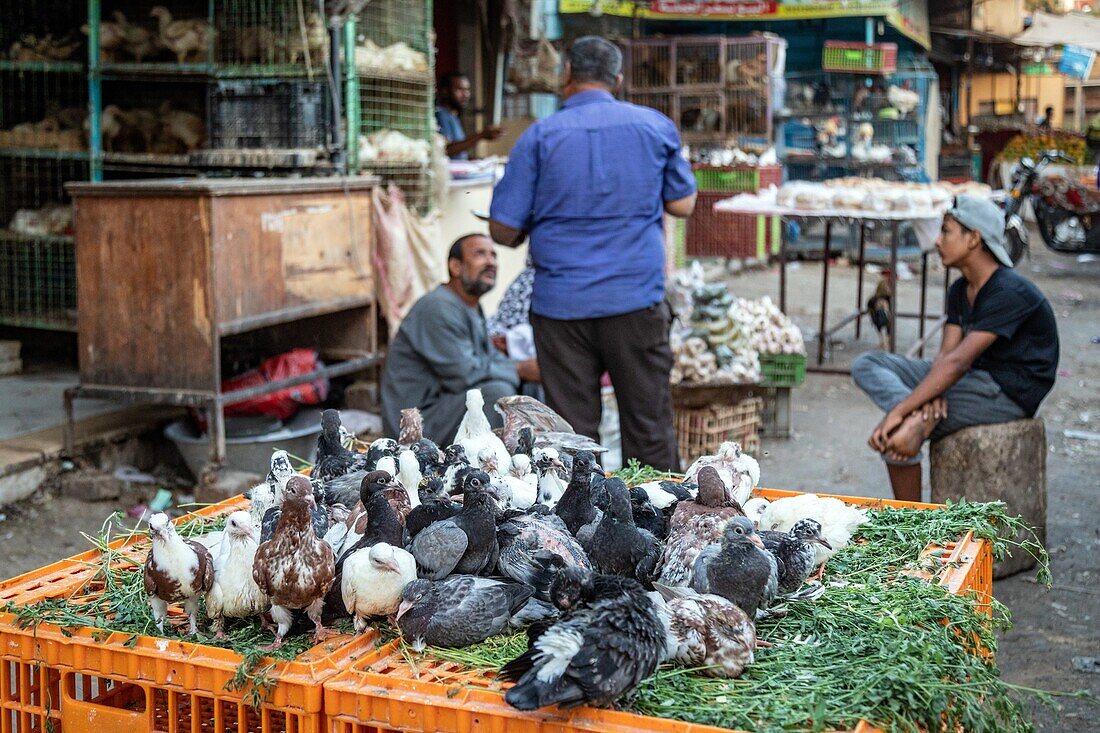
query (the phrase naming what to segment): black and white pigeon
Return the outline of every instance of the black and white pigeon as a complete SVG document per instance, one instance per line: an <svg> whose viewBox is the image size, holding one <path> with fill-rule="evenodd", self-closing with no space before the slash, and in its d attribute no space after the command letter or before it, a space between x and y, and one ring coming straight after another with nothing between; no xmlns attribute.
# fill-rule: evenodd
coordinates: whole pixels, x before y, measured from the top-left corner
<svg viewBox="0 0 1100 733"><path fill-rule="evenodd" d="M442 647L463 647L478 643L507 629L511 618L524 606L533 593L530 587L513 581L480 577L466 574L456 574L441 580L419 579L405 586L397 615L397 624L406 640L419 652L427 645Z"/></svg>
<svg viewBox="0 0 1100 733"><path fill-rule="evenodd" d="M723 531L721 543L710 545L699 554L695 564L692 586L699 593L712 593L723 597L737 605L751 618L756 618L758 610L766 610L778 592L778 567L774 556L766 550L751 520L742 516L730 518Z"/></svg>
<svg viewBox="0 0 1100 733"><path fill-rule="evenodd" d="M822 525L814 519L806 518L797 521L789 532L767 530L759 532L765 548L776 558L778 570L778 589L781 594L795 593L810 575L816 564L816 551L814 543L832 549L831 544L821 535Z"/></svg>
<svg viewBox="0 0 1100 733"><path fill-rule="evenodd" d="M698 485L694 483L680 482L663 479L639 484L636 488L645 491L651 502L657 509L668 512L675 503L692 499L698 493Z"/></svg>
<svg viewBox="0 0 1100 733"><path fill-rule="evenodd" d="M421 577L438 581L454 573L475 575L491 572L497 563L498 547L496 536L496 516L499 511L488 474L475 469L465 478L462 510L452 518L435 522L419 532L413 540L410 549L417 561Z"/></svg>
<svg viewBox="0 0 1100 733"><path fill-rule="evenodd" d="M421 503L411 510L405 521L405 528L407 535L407 540L410 542L424 529L436 522L452 518L462 510L462 504L452 500L447 496L436 494L434 488L429 488L420 494ZM438 479L425 479L426 482L437 482L439 487L442 487L442 481Z"/></svg>
<svg viewBox="0 0 1100 733"><path fill-rule="evenodd" d="M358 550L368 548L380 543L385 543L398 548L402 547L403 529L397 514L393 509L386 495L386 490L390 482L390 476L385 471L375 471L370 473L363 479L361 487L361 500L365 513L365 526L361 527L363 531L355 542L341 549L335 565L334 581L325 598L322 617L324 623L330 623L334 620L349 615L342 597L342 573L345 560Z"/></svg>
<svg viewBox="0 0 1100 733"><path fill-rule="evenodd" d="M596 466L595 459L592 453L585 451L577 453L574 458L571 477L569 482L553 510L569 530L580 542L583 548L589 546L594 532L604 513L594 506L590 492L593 481L593 471Z"/></svg>
<svg viewBox="0 0 1100 733"><path fill-rule="evenodd" d="M648 531L660 540L664 540L668 535L668 517L653 505L645 491L633 486L629 491L635 525Z"/></svg>
<svg viewBox="0 0 1100 733"><path fill-rule="evenodd" d="M548 627L531 627L528 651L503 667L499 676L517 683L505 693L505 701L520 710L533 710L556 704L563 709L586 705L609 706L633 690L654 671L667 654L666 632L655 605L639 584L624 578L610 579L601 584L598 575L579 568L565 568L556 577L552 595L563 597L570 612ZM573 581L574 592L561 592L563 582Z"/></svg>
<svg viewBox="0 0 1100 733"><path fill-rule="evenodd" d="M315 465L311 476L324 483L354 471L366 468L368 456L350 450L343 445L340 436L341 422L339 412L333 409L326 409L321 416L321 433L318 438Z"/></svg>
<svg viewBox="0 0 1100 733"><path fill-rule="evenodd" d="M536 597L546 601L550 578L545 555L552 555L556 560L553 567L577 566L591 570L591 562L580 544L568 530L560 518L553 514L517 513L499 524L497 530L499 550L498 566L501 574L534 587Z"/></svg>
<svg viewBox="0 0 1100 733"><path fill-rule="evenodd" d="M654 582L655 592L650 594L668 631L669 658L682 666L699 669L699 673L706 676L732 678L739 677L747 665L753 663L756 638L754 622L742 609L723 597L711 594L699 594L688 588L672 588Z"/></svg>
<svg viewBox="0 0 1100 733"><path fill-rule="evenodd" d="M326 534L333 525L332 515L329 507L315 501L310 510L313 531L318 538L324 538ZM269 508L263 516L261 525L260 542L266 542L272 537L282 515L282 505ZM309 480L304 476L300 476L304 480Z"/></svg>
<svg viewBox="0 0 1100 733"><path fill-rule="evenodd" d="M610 478L605 484L609 505L593 534L589 555L595 566L602 572L633 578L649 588L660 556L660 544L656 537L649 532L635 526L628 491L624 482L616 478Z"/></svg>

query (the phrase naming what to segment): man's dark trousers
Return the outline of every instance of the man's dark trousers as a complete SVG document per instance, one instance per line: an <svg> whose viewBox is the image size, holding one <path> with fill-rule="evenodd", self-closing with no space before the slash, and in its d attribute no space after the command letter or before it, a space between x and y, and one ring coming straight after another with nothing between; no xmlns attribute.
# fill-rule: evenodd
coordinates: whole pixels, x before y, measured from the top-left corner
<svg viewBox="0 0 1100 733"><path fill-rule="evenodd" d="M620 419L623 464L632 458L661 470L679 470L680 464L673 422L669 377L673 359L669 339L672 316L668 303L663 301L649 308L611 317L574 320L558 320L531 314L539 366L548 404L573 426L577 432L597 439L602 407L599 382L605 370L610 375L615 391Z"/></svg>

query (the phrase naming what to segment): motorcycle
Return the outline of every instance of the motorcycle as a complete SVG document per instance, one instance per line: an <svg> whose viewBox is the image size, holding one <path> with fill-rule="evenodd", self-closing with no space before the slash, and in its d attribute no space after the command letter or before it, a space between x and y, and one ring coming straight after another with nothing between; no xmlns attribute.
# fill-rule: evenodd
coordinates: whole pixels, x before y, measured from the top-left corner
<svg viewBox="0 0 1100 733"><path fill-rule="evenodd" d="M1076 160L1058 151L1053 150L1042 153L1037 162L1027 157L1021 159L1013 170L1012 185L1004 204L1006 228L1006 247L1013 262L1018 262L1029 249L1029 234L1021 213L1024 200L1030 201L1044 244L1053 251L1066 254L1100 253L1100 196L1077 183L1061 177L1045 177L1041 174L1052 161L1061 160L1075 164Z"/></svg>

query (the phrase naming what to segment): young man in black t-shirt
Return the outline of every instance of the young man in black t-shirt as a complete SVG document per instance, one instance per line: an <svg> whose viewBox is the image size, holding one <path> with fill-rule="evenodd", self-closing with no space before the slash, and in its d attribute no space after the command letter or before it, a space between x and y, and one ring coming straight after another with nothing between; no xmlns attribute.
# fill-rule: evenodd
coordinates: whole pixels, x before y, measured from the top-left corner
<svg viewBox="0 0 1100 733"><path fill-rule="evenodd" d="M887 414L871 434L869 446L884 456L896 499L919 502L921 495L921 446L926 439L941 437L967 426L1005 422L1033 416L1054 382L1060 348L1052 307L1035 285L1011 269L1013 264L1005 249L1003 212L989 200L961 195L945 217L936 246L945 266L958 268L964 275L952 284L947 298L947 319L940 351L932 362L877 351L859 356L852 365L853 379Z"/></svg>

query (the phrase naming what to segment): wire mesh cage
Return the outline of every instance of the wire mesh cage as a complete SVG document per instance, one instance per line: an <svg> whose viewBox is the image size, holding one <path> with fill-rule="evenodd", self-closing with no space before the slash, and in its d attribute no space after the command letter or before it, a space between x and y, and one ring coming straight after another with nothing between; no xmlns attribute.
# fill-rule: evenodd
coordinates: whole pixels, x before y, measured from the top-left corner
<svg viewBox="0 0 1100 733"><path fill-rule="evenodd" d="M87 57L85 36L80 32L87 15L87 0L23 0L0 3L0 68L30 70L81 71Z"/></svg>
<svg viewBox="0 0 1100 733"><path fill-rule="evenodd" d="M256 77L280 77L304 75L311 78L325 78L330 41L328 28L315 0L217 0L213 6L216 26L215 61L219 74Z"/></svg>
<svg viewBox="0 0 1100 733"><path fill-rule="evenodd" d="M35 150L37 154L65 157L65 154L81 153L87 149L87 137L85 132L87 85L78 67L76 71L61 71L44 68L9 68L0 69L0 150L26 154Z"/></svg>
<svg viewBox="0 0 1100 733"><path fill-rule="evenodd" d="M652 107L670 116L679 126L684 140L692 142L733 143L743 148L764 150L773 141L772 112L777 105L776 91L782 84L785 55L781 52L786 41L770 35L758 34L742 38L704 36L649 38L623 42L625 73L624 97L629 101Z"/></svg>
<svg viewBox="0 0 1100 733"><path fill-rule="evenodd" d="M354 56L358 89L356 110L349 109L349 118L357 123L359 138L356 159L360 170L377 174L385 181L394 183L403 190L408 207L424 213L431 209L432 183L430 174L431 144L436 127L434 118L435 90L431 0L372 0L357 17L357 35Z"/></svg>

